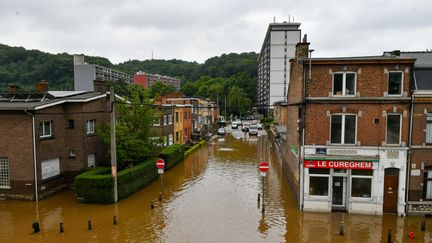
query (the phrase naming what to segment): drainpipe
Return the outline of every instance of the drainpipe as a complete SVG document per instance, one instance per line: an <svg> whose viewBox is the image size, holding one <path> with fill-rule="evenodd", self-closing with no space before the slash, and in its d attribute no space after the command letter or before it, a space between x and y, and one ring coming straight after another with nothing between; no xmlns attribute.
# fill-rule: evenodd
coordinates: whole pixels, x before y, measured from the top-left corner
<svg viewBox="0 0 432 243"><path fill-rule="evenodd" d="M26 110L24 110L24 112L32 117L32 138L33 156L34 175L35 194L36 210L36 217L37 221L39 221L38 202L38 186L37 167L36 146L35 135L35 121L34 114L30 113Z"/></svg>
<svg viewBox="0 0 432 243"><path fill-rule="evenodd" d="M407 166L406 182L405 199L405 212L407 215L408 211L409 192L410 182L411 166L412 146L412 138L413 122L413 118L414 104L413 100L414 92L412 92L411 97L411 102L410 109L411 107L410 114L409 133L408 150L407 157L408 161Z"/></svg>

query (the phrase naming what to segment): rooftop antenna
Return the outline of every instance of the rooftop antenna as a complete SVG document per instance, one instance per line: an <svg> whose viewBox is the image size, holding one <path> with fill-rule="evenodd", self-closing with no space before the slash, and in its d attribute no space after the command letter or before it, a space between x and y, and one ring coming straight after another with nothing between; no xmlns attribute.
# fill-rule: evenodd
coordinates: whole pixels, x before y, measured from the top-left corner
<svg viewBox="0 0 432 243"><path fill-rule="evenodd" d="M289 13L289 15L288 22L292 22L290 21L291 17Z"/></svg>
<svg viewBox="0 0 432 243"><path fill-rule="evenodd" d="M294 15L293 18L293 22L295 22L294 19Z"/></svg>
<svg viewBox="0 0 432 243"><path fill-rule="evenodd" d="M276 23L276 16L274 16L273 21L273 23Z"/></svg>

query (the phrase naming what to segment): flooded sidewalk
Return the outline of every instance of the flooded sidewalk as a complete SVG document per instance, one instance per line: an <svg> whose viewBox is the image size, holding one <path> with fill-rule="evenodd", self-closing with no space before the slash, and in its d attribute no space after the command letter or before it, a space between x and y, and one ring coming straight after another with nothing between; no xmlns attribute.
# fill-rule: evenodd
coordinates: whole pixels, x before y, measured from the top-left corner
<svg viewBox="0 0 432 243"><path fill-rule="evenodd" d="M158 199L162 184L158 180L130 197L121 201L116 205L82 204L76 201L72 191L64 191L41 201L38 208L41 225L41 233L32 234L32 223L36 216L35 202L19 201L0 201L0 242L198 242L383 242L387 242L388 229L391 229L393 242L432 242L432 219L420 217L398 217L394 215L377 216L348 214L340 212L328 213L303 212L298 210L276 157L268 143L265 134L249 137L247 133L236 131L232 134L217 138L164 174L162 201ZM260 161L269 161L270 169L262 180L257 166ZM259 199L265 202L265 213L261 213L261 204L258 204L258 194L264 190L264 195ZM118 213L118 224L113 226L113 216L116 209ZM419 225L426 219L426 231L422 232ZM60 221L64 223L64 233L59 232ZM340 223L343 222L344 236L340 235ZM414 234L414 240L409 239L408 234L411 230ZM92 229L88 231L88 220L92 220ZM154 209L150 208L153 201Z"/></svg>

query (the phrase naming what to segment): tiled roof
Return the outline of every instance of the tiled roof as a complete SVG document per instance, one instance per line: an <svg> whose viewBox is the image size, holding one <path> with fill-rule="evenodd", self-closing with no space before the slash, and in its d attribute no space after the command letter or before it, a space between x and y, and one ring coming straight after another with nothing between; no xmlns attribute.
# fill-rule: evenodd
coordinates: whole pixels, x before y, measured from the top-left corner
<svg viewBox="0 0 432 243"><path fill-rule="evenodd" d="M416 85L416 90L432 90L432 69L416 69L418 70L414 70L415 81Z"/></svg>
<svg viewBox="0 0 432 243"><path fill-rule="evenodd" d="M415 69L426 68L432 68L432 51L422 51L416 52L412 51L414 52L401 52L400 55L402 57L408 57L415 58L416 60L414 66Z"/></svg>

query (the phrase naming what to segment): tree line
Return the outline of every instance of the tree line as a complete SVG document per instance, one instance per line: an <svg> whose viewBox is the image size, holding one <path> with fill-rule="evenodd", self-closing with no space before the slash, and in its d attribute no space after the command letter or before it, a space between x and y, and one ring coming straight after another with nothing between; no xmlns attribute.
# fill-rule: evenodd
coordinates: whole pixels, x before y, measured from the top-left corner
<svg viewBox="0 0 432 243"><path fill-rule="evenodd" d="M238 54L232 53L210 58L203 63L189 62L175 59L171 60L130 60L117 64L113 64L105 57L85 56L86 62L119 70L131 74L141 71L175 77L182 80L182 92L189 96L200 96L215 100L219 99L221 106L243 106L253 104L256 100L257 70L257 62L258 54L253 52ZM53 54L42 52L38 50L27 50L22 47L13 47L0 44L0 91L5 91L9 84L18 84L22 90L33 90L34 83L45 79L50 84L50 90L73 90L73 55L66 53ZM159 88L165 92L173 89L159 85L152 90L152 96L157 95ZM229 111L236 113L244 112L234 108ZM225 105L225 95L228 99Z"/></svg>

